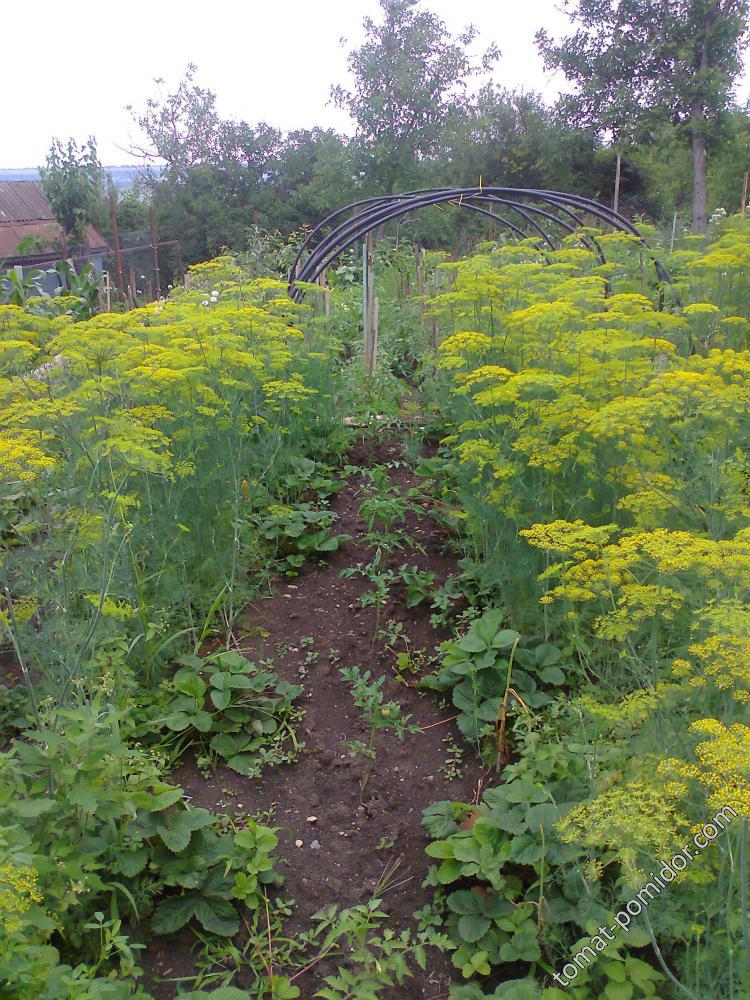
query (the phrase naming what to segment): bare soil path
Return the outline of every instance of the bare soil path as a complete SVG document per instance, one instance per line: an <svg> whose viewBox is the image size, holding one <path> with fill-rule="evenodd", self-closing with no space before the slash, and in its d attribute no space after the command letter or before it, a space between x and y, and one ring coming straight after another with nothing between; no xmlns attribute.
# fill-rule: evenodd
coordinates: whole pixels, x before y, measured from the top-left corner
<svg viewBox="0 0 750 1000"><path fill-rule="evenodd" d="M271 596L248 607L239 631L251 637L238 643L247 657L273 658L279 679L304 685L300 734L306 746L296 763L264 772L260 780L246 779L222 767L207 781L189 760L173 773L197 805L236 815L271 815L268 824L279 828L281 869L285 877L284 895L297 903L286 930L292 936L309 927L311 915L333 902L345 907L371 899L387 866L398 863L398 880L407 880L383 896L394 927L414 926L413 913L431 900L431 891L421 885L431 862L425 853L426 838L419 821L424 807L444 799L475 802L482 782L482 768L449 719L453 715L430 694L396 680L395 653L386 640L378 641L372 656L375 609L361 606L360 599L369 586L362 577L341 578L340 571L372 558L360 540L367 529L358 511L363 476L354 474L333 499L331 508L338 518L334 530L353 536L323 566L308 566L291 582L280 581ZM422 731L399 742L389 730L378 735L376 763L361 804L359 783L364 762L348 757L347 741L366 738L364 721L338 668L354 664L385 677L386 699L397 701ZM428 512L409 512L405 526L411 544L393 554L391 568L406 564L435 572L440 583L457 570L455 562L445 551L445 540ZM413 651L424 651L427 661L447 635L431 627L427 605L407 609L405 586L400 582L392 587L380 625L400 623ZM173 996L170 978L189 973L188 934L177 938L155 939L145 956L149 987L158 998ZM448 962L432 950L430 967L397 992L399 1000L444 996L455 974ZM361 445L349 458L354 465L395 462L389 479L402 495L418 483L396 443L379 443L373 456ZM324 962L298 982L304 998L312 998L323 977L336 969ZM461 769L450 767L451 745L464 749Z"/></svg>

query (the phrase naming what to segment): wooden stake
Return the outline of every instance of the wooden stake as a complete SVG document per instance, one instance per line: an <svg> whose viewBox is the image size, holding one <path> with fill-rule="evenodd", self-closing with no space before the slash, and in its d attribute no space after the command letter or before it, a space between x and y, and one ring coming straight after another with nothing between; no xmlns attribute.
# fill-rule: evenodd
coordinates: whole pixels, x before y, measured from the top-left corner
<svg viewBox="0 0 750 1000"><path fill-rule="evenodd" d="M328 289L327 282L326 271L323 271L318 279L318 284L324 291L322 296L323 302L323 310L326 317L330 316L330 293Z"/></svg>
<svg viewBox="0 0 750 1000"><path fill-rule="evenodd" d="M619 210L620 189L621 177L621 155L619 150L616 155L616 170L615 185L613 207L613 212L618 212Z"/></svg>
<svg viewBox="0 0 750 1000"><path fill-rule="evenodd" d="M368 233L364 243L363 252L363 303L364 351L365 369L371 375L374 371L374 339L376 327L374 283L374 239L372 233Z"/></svg>
<svg viewBox="0 0 750 1000"><path fill-rule="evenodd" d="M368 374L372 377L375 373L377 365L378 345L379 317L379 297L374 296L372 326L371 345L370 368Z"/></svg>
<svg viewBox="0 0 750 1000"><path fill-rule="evenodd" d="M439 334L438 330L437 317L433 316L431 323L431 343L432 349L436 351L439 345ZM437 297L440 293L441 283L441 273L438 268L435 275L435 294Z"/></svg>
<svg viewBox="0 0 750 1000"><path fill-rule="evenodd" d="M674 214L670 248L670 254L674 251L675 238L676 234L677 218L677 213L675 210Z"/></svg>
<svg viewBox="0 0 750 1000"><path fill-rule="evenodd" d="M154 274L154 285L157 299L161 296L160 275L156 224L153 206L149 205L149 215L151 242L153 268Z"/></svg>
<svg viewBox="0 0 750 1000"><path fill-rule="evenodd" d="M177 283L185 273L185 267L182 254L181 244L178 241L175 246L175 254L178 273L175 278L175 283Z"/></svg>
<svg viewBox="0 0 750 1000"><path fill-rule="evenodd" d="M116 279L117 287L121 295L124 294L124 286L122 264L122 258L118 227L116 215L116 204L114 191L110 190L110 208L113 237L113 245L115 256Z"/></svg>
<svg viewBox="0 0 750 1000"><path fill-rule="evenodd" d="M748 194L748 185L750 177L750 173L746 171L743 178L743 184L741 206L741 216L744 217L746 213Z"/></svg>

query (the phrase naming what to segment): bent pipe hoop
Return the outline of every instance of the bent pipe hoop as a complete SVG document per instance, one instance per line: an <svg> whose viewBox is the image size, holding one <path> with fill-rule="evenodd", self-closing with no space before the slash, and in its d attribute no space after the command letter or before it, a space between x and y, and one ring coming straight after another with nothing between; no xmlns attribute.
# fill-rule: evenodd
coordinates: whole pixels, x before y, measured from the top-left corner
<svg viewBox="0 0 750 1000"><path fill-rule="evenodd" d="M500 199L492 188L451 191L439 189L425 197L405 195L388 198L372 198L341 209L318 226L308 237L291 276L292 281L314 280L329 263L347 249L363 235L393 218L399 218L420 207L452 201L462 207L473 207L469 201L472 197L508 205L510 199ZM613 218L614 212L587 199L536 191L528 193L538 196L551 195L547 203L564 210L578 222L578 217L559 201L570 199L577 207L592 210L592 214L624 231L641 239L640 234L622 217ZM362 207L363 211L338 226L323 240L319 239L320 230L347 210ZM570 225L535 206L525 206L527 213L530 209L537 213L542 214L554 224L570 232L574 231ZM299 262L306 249L311 249L314 241L318 241L305 265L300 267ZM513 200L510 207L523 213L522 206ZM509 220L495 216L502 225ZM544 233L545 242L552 243Z"/></svg>
<svg viewBox="0 0 750 1000"><path fill-rule="evenodd" d="M488 187L481 186L472 188L442 188L422 189L391 196L377 196L359 200L342 207L317 224L308 234L292 266L289 276L289 295L299 303L305 294L297 283L314 282L334 261L370 232L391 221L400 219L422 208L444 204L452 204L487 216L520 238L536 235L553 250L555 243L540 223L547 223L553 231L569 236L584 225L579 213L587 213L605 225L636 238L652 260L661 283L672 283L671 276L647 245L641 233L624 217L607 206L588 198L563 192L535 189ZM604 263L605 259L601 246L594 237L584 234L580 241ZM520 225L490 210L496 206L510 210L520 217Z"/></svg>

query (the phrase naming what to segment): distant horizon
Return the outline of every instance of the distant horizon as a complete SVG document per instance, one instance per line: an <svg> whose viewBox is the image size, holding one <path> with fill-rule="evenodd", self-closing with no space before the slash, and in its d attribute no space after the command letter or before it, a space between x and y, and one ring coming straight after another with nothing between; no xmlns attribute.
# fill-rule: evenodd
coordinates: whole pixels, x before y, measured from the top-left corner
<svg viewBox="0 0 750 1000"><path fill-rule="evenodd" d="M41 168L38 166L27 165L21 166L17 166L0 167L0 172L23 172L34 171L38 172ZM101 166L104 171L111 169L137 169L142 165L135 163L124 163L120 164L108 164Z"/></svg>
<svg viewBox="0 0 750 1000"><path fill-rule="evenodd" d="M102 171L106 171L114 169L137 170L144 166L163 166L160 164L149 164L144 162L143 164L133 163L111 164L102 165ZM27 166L18 166L0 167L0 173L23 172L34 172L39 173L41 166L25 165Z"/></svg>
<svg viewBox="0 0 750 1000"><path fill-rule="evenodd" d="M164 78L168 91L177 87L189 62L198 65L197 82L216 94L216 109L221 118L255 123L266 122L284 132L315 126L351 136L357 129L346 110L331 101L331 85L352 86L348 55L365 41L364 17L382 18L379 0L329 0L324 11L298 0L286 4L282 21L274 5L239 4L229 20L217 11L209 13L190 2L131 0L127 16L117 18L117 45L101 44L100 9L90 0L81 0L75 18L56 18L53 30L40 32L34 43L36 70L29 74L26 46L10 46L4 54L2 77L7 81L24 80L24 101L6 102L0 161L41 165L53 138L96 139L100 159L126 164L140 162L133 150L143 142L128 105L141 110L155 93L154 77ZM470 51L475 57L495 42L503 53L490 75L494 83L508 90L537 93L551 106L567 86L563 75L547 71L534 39L542 26L555 37L570 31L571 22L558 0L527 0L512 7L487 0L425 0L424 7L445 21L448 30L456 35L472 21L480 32ZM27 30L27 11L13 4L3 18L7 36L22 38ZM739 105L750 97L750 50L734 91ZM53 101L48 94L63 80L66 93L78 95L78 100ZM74 51L86 52L85 58L69 59Z"/></svg>

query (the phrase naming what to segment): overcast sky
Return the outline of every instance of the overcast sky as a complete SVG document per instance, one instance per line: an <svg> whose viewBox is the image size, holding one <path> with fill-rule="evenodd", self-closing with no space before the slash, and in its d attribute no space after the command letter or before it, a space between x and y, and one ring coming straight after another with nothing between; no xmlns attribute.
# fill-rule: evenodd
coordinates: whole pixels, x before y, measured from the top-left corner
<svg viewBox="0 0 750 1000"><path fill-rule="evenodd" d="M17 0L2 0L3 50L0 65L3 105L0 115L0 167L36 166L42 162L52 137L82 139L94 134L103 164L136 162L121 149L127 147L131 124L125 105L140 106L153 89L152 80L158 75L175 84L189 61L198 65L198 82L216 92L221 115L253 122L264 120L285 130L316 125L351 130L346 116L328 103L331 84L347 80L346 51L362 39L362 17L378 14L378 0L283 0L133 0L117 5L81 0L68 7L55 0L34 0L33 9ZM472 22L480 29L482 49L495 42L503 52L494 75L505 86L539 91L552 100L560 83L545 74L534 44L534 34L542 25L554 33L568 26L556 0L425 0L455 33ZM740 88L740 97L748 96L747 74Z"/></svg>

